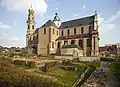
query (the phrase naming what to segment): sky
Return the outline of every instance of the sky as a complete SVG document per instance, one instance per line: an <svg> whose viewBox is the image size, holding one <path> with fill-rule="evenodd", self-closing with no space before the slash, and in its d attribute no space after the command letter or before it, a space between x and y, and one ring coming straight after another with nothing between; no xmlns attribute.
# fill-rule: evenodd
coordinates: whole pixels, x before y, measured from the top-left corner
<svg viewBox="0 0 120 87"><path fill-rule="evenodd" d="M40 27L43 24L48 20L51 19L53 19L55 13L58 12L61 21L71 20L76 18L80 18L88 16L93 15L95 10L96 10L98 14L99 30L100 41L99 42L100 46L107 44L111 44L120 43L120 0L0 0L0 46L15 47L25 47L26 39L26 33L27 27L26 20L27 22L28 8L29 10L31 3L33 6L34 11L35 9L35 14L36 28Z"/></svg>

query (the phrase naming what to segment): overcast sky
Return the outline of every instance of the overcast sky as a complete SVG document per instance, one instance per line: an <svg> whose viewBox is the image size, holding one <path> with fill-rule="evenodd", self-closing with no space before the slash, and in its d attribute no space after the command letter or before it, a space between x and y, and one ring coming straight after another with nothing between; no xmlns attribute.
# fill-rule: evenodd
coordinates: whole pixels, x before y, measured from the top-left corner
<svg viewBox="0 0 120 87"><path fill-rule="evenodd" d="M100 39L100 45L117 43L120 42L120 0L0 0L0 45L3 46L7 46L11 47L12 46L16 46L25 47L25 37L27 26L26 27L26 22L27 18L28 10L29 9L31 4L33 4L33 8L35 9L35 14L36 28L39 27L43 24L49 19L53 19L55 12L58 12L60 17L61 21L70 20L75 18L79 18L87 16L94 14L94 11L97 10L98 14L99 23Z"/></svg>

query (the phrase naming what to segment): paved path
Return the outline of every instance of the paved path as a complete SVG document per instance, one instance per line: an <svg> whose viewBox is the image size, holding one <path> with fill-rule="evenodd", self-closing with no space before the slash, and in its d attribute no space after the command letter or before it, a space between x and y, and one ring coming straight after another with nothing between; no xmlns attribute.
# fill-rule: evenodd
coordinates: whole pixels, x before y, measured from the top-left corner
<svg viewBox="0 0 120 87"><path fill-rule="evenodd" d="M101 62L101 69L102 67L107 74L107 82L106 87L120 87L120 85L116 79L116 78L109 69L108 66L108 64L103 62L102 64Z"/></svg>

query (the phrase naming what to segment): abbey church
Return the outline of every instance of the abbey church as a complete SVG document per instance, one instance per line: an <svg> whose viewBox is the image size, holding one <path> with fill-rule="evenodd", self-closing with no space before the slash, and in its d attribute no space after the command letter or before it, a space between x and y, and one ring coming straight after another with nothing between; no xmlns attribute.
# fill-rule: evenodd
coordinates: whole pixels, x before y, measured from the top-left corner
<svg viewBox="0 0 120 87"><path fill-rule="evenodd" d="M86 17L72 20L61 22L60 18L57 12L52 20L48 20L45 24L40 27L36 29L35 28L34 11L32 7L28 10L27 31L26 36L26 52L29 54L46 55L56 54L57 55L61 55L62 48L66 46L66 47L71 48L78 47L78 45L81 51L82 49L82 51L83 56L98 56L99 54L99 37L98 26L97 13L96 11L93 15Z"/></svg>

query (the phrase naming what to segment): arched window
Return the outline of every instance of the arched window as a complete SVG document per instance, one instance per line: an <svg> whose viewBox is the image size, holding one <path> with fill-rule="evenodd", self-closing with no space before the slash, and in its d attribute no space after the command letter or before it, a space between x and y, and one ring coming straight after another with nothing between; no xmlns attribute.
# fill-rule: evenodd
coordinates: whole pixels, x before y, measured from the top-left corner
<svg viewBox="0 0 120 87"><path fill-rule="evenodd" d="M67 32L69 36L69 34L70 32L68 28Z"/></svg>
<svg viewBox="0 0 120 87"><path fill-rule="evenodd" d="M52 48L54 48L54 42L52 42Z"/></svg>
<svg viewBox="0 0 120 87"><path fill-rule="evenodd" d="M89 26L89 33L93 32L92 31L92 26Z"/></svg>
<svg viewBox="0 0 120 87"><path fill-rule="evenodd" d="M55 34L55 29L53 27L53 34Z"/></svg>
<svg viewBox="0 0 120 87"><path fill-rule="evenodd" d="M32 29L34 29L34 25L32 25Z"/></svg>
<svg viewBox="0 0 120 87"><path fill-rule="evenodd" d="M76 28L74 28L74 34L76 34Z"/></svg>
<svg viewBox="0 0 120 87"><path fill-rule="evenodd" d="M84 27L81 27L81 34L85 33L84 32Z"/></svg>
<svg viewBox="0 0 120 87"><path fill-rule="evenodd" d="M56 31L57 33L57 37L58 35L58 30Z"/></svg>
<svg viewBox="0 0 120 87"><path fill-rule="evenodd" d="M71 44L75 44L75 40L71 40Z"/></svg>
<svg viewBox="0 0 120 87"><path fill-rule="evenodd" d="M87 39L87 47L91 47L91 39Z"/></svg>
<svg viewBox="0 0 120 87"><path fill-rule="evenodd" d="M30 25L28 25L28 29L30 29Z"/></svg>
<svg viewBox="0 0 120 87"><path fill-rule="evenodd" d="M62 33L61 31L62 35L62 37L64 33L62 29Z"/></svg>
<svg viewBox="0 0 120 87"><path fill-rule="evenodd" d="M44 34L46 34L46 28L44 28Z"/></svg>
<svg viewBox="0 0 120 87"><path fill-rule="evenodd" d="M83 47L83 40L79 40L79 45L82 49Z"/></svg>

